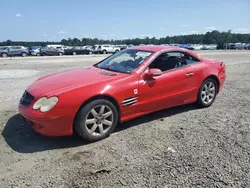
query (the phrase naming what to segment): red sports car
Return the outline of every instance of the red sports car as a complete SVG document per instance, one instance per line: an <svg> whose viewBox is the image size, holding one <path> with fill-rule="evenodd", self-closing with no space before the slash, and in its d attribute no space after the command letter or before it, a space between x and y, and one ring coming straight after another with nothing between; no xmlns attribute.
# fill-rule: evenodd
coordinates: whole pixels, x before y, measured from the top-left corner
<svg viewBox="0 0 250 188"><path fill-rule="evenodd" d="M155 111L179 105L190 103L196 103L201 107L207 107L211 105L220 91L226 78L225 69L225 65L222 61L202 58L194 52L189 50L175 47L153 46L135 46L137 47L128 48L110 56L88 68L80 68L56 73L44 76L38 79L27 88L20 100L19 109L21 115L31 122L32 126L38 133L48 136L55 136L72 135L74 131L87 140L92 141L96 141L109 136L119 122L123 122Z"/></svg>

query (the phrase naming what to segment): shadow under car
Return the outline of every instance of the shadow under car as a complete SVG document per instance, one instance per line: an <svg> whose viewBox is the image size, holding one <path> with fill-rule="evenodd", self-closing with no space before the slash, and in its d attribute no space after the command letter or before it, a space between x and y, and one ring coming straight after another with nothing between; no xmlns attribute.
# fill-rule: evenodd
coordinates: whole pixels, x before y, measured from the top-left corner
<svg viewBox="0 0 250 188"><path fill-rule="evenodd" d="M43 136L37 133L33 130L31 126L20 114L16 114L9 119L8 120L2 132L2 136L3 136L6 142L14 151L22 153L31 153L43 151L63 148L67 148L76 147L92 143L86 141L79 136L75 134L73 136L53 137L49 137ZM194 104L189 104L167 109L162 110L122 123L117 126L114 132L118 132L132 127L158 119L169 117L173 115L183 113L188 111L197 109Z"/></svg>

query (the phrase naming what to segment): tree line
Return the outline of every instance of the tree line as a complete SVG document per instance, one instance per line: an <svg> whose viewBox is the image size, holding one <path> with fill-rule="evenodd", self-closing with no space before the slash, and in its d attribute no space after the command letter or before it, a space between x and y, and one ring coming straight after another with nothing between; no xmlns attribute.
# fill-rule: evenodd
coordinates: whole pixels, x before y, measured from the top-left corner
<svg viewBox="0 0 250 188"><path fill-rule="evenodd" d="M53 42L49 41L43 42L37 42L17 41L13 41L9 40L2 42L0 42L0 46L20 45L23 46L44 46L48 44L59 44L71 46L80 46L100 44L131 44L135 45L144 44L169 44L173 43L182 44L217 44L219 49L222 49L225 43L234 43L238 42L243 43L250 43L250 34L231 33L231 30L226 32L222 32L216 30L202 34L192 34L188 35L170 36L159 38L152 37L152 38L147 37L143 38L138 38L118 40L106 40L95 38L81 38L83 39L73 38L63 39L59 42Z"/></svg>

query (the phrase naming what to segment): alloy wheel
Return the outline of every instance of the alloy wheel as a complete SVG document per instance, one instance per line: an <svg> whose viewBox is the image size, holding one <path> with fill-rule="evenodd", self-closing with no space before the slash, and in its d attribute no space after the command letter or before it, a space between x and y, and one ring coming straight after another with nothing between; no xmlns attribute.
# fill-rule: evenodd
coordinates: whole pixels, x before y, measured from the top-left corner
<svg viewBox="0 0 250 188"><path fill-rule="evenodd" d="M86 128L89 133L90 134L94 136L100 136L106 133L111 127L113 123L114 117L114 115L111 109L106 105L98 105L100 106L96 106L90 110L86 117L85 124Z"/></svg>
<svg viewBox="0 0 250 188"><path fill-rule="evenodd" d="M212 102L216 94L215 91L216 93L216 87L214 83L210 81L206 83L203 87L201 93L201 97L202 101L206 104L208 104Z"/></svg>

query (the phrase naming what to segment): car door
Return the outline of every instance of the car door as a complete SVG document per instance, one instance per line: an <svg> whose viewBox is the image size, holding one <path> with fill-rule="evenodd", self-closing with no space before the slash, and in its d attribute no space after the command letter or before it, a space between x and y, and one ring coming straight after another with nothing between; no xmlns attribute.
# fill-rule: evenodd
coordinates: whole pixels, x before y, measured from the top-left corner
<svg viewBox="0 0 250 188"><path fill-rule="evenodd" d="M193 88L195 84L193 84L195 77L195 66L189 65L170 69L163 72L162 75L153 77L147 77L147 72L149 68L140 76L139 81L139 97L138 95L140 106L139 104L141 110L149 112L158 110L179 105L186 103L190 99L193 94Z"/></svg>
<svg viewBox="0 0 250 188"><path fill-rule="evenodd" d="M8 54L11 56L17 55L17 54L19 50L19 48L17 47L10 47L9 50Z"/></svg>
<svg viewBox="0 0 250 188"><path fill-rule="evenodd" d="M54 56L52 55L57 55L57 52L55 48L49 48L48 51L48 55Z"/></svg>

